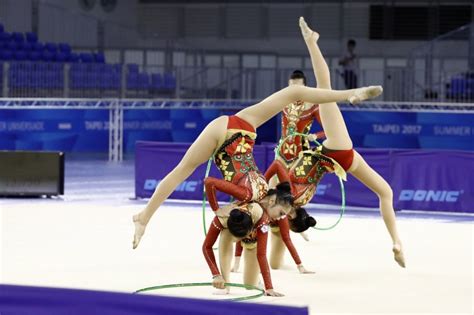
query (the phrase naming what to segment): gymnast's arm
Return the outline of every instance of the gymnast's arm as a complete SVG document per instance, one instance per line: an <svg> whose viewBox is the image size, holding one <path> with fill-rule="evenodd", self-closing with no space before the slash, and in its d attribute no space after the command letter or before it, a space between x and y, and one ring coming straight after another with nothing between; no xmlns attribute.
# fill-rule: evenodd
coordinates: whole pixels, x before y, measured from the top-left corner
<svg viewBox="0 0 474 315"><path fill-rule="evenodd" d="M213 277L220 275L219 270L217 266L215 256L213 251L213 247L220 233L223 228L217 216L215 217L210 226L204 242L202 248L203 253L207 263L211 271Z"/></svg>
<svg viewBox="0 0 474 315"><path fill-rule="evenodd" d="M268 227L269 226L265 225L257 229L257 258L261 273L264 281L264 285L266 290L272 290L273 288L271 277L270 270L267 259L266 252L268 236Z"/></svg>
<svg viewBox="0 0 474 315"><path fill-rule="evenodd" d="M290 177L286 169L280 161L276 160L274 160L267 170L264 175L267 182L276 174L278 178L280 183L287 182L292 186L291 183ZM291 187L292 195L293 193L293 187Z"/></svg>
<svg viewBox="0 0 474 315"><path fill-rule="evenodd" d="M296 264L296 265L300 265L302 263L297 251L293 243L292 242L289 231L290 231L288 217L286 217L286 218L278 220L278 224L282 240L286 246Z"/></svg>
<svg viewBox="0 0 474 315"><path fill-rule="evenodd" d="M279 297L284 295L280 293L273 290L273 286L271 280L271 276L266 254L267 241L268 237L268 227L269 226L265 225L257 229L257 259L260 269L264 281L265 291L265 295L270 296Z"/></svg>
<svg viewBox="0 0 474 315"><path fill-rule="evenodd" d="M217 190L225 193L233 197L237 200L245 202L251 197L246 188L221 179L219 179L212 177L207 177L204 181L205 189L207 198L211 207L213 211L217 211L219 209L219 205L217 199L216 192Z"/></svg>

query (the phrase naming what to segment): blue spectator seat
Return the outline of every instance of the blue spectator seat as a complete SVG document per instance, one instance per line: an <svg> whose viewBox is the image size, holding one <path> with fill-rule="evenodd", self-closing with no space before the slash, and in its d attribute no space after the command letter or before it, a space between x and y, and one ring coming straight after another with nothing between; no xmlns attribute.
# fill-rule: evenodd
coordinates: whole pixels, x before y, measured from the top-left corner
<svg viewBox="0 0 474 315"><path fill-rule="evenodd" d="M137 75L139 71L139 67L138 64L127 64L127 67L128 73L137 73Z"/></svg>
<svg viewBox="0 0 474 315"><path fill-rule="evenodd" d="M149 77L150 76L146 73L140 73L138 76L138 89L142 90L146 90L149 89L150 82Z"/></svg>
<svg viewBox="0 0 474 315"><path fill-rule="evenodd" d="M92 54L88 53L80 53L79 57L81 61L81 62L86 63L92 63L94 60L94 58Z"/></svg>
<svg viewBox="0 0 474 315"><path fill-rule="evenodd" d="M65 43L59 43L58 45L59 51L60 51L64 53L71 53L71 48L69 44Z"/></svg>
<svg viewBox="0 0 474 315"><path fill-rule="evenodd" d="M32 50L34 51L29 51L28 54L28 59L32 61L37 61L41 60L41 53L37 51L36 51Z"/></svg>
<svg viewBox="0 0 474 315"><path fill-rule="evenodd" d="M44 45L40 42L36 42L32 43L32 49L38 51L42 51L44 49Z"/></svg>
<svg viewBox="0 0 474 315"><path fill-rule="evenodd" d="M0 32L0 41L9 41L11 38L11 34L7 32Z"/></svg>
<svg viewBox="0 0 474 315"><path fill-rule="evenodd" d="M11 35L12 39L16 42L19 43L24 42L25 39L23 33L15 32L14 31Z"/></svg>
<svg viewBox="0 0 474 315"><path fill-rule="evenodd" d="M169 73L165 73L164 76L164 88L170 90L174 90L176 87L176 78L172 75L174 74Z"/></svg>
<svg viewBox="0 0 474 315"><path fill-rule="evenodd" d="M15 41L14 40L10 40L9 42L8 40L7 47L7 48L11 50L15 50L18 49L19 44Z"/></svg>
<svg viewBox="0 0 474 315"><path fill-rule="evenodd" d="M162 90L164 86L163 84L163 80L161 74L157 73L151 75L151 88L154 90Z"/></svg>
<svg viewBox="0 0 474 315"><path fill-rule="evenodd" d="M105 63L105 57L103 53L96 53L95 52L94 57L95 62L100 63Z"/></svg>
<svg viewBox="0 0 474 315"><path fill-rule="evenodd" d="M15 60L22 61L27 60L27 55L26 51L20 50L16 51L15 51L13 55L13 59Z"/></svg>
<svg viewBox="0 0 474 315"><path fill-rule="evenodd" d="M38 42L38 38L36 34L31 32L27 32L29 33L26 33L26 41L33 44L34 43Z"/></svg>
<svg viewBox="0 0 474 315"><path fill-rule="evenodd" d="M54 53L55 52L59 49L58 48L57 44L49 42L47 42L44 47L47 50Z"/></svg>
<svg viewBox="0 0 474 315"><path fill-rule="evenodd" d="M9 61L13 59L13 52L10 50L0 50L0 60Z"/></svg>

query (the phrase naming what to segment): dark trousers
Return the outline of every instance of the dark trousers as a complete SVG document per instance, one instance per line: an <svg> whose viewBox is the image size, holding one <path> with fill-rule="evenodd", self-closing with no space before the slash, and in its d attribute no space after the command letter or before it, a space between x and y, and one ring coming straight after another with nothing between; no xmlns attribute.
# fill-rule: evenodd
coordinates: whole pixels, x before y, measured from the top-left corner
<svg viewBox="0 0 474 315"><path fill-rule="evenodd" d="M343 75L344 80L346 88L348 89L352 89L357 88L357 76L354 71L350 70L344 70Z"/></svg>

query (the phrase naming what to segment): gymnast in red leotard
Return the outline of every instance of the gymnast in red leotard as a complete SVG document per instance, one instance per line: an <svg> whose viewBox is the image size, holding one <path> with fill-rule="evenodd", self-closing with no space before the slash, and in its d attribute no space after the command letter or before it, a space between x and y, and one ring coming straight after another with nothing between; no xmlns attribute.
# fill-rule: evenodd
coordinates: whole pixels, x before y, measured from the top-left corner
<svg viewBox="0 0 474 315"><path fill-rule="evenodd" d="M217 204L216 216L210 226L203 245L203 253L212 273L213 279L213 285L217 288L223 289L225 282L229 282L229 278L232 256L232 245L234 241L243 242L248 253L246 254L244 278L244 284L253 285L257 285L258 281L258 271L260 270L264 280L265 290L266 295L275 296L282 296L282 294L274 291L272 283L266 255L266 250L268 234L268 224L271 217L274 221L284 215L288 210L284 208L291 207L292 199L290 188L288 183L281 183L278 188L269 190L267 195L258 203L254 202L248 203L234 203L221 208ZM219 249L219 260L221 268L221 273L217 267L212 247L220 234Z"/></svg>
<svg viewBox="0 0 474 315"><path fill-rule="evenodd" d="M290 237L290 229L294 230L295 232L302 232L307 229L295 230L293 224L290 228L290 221L287 215L277 220L270 220L269 225L272 236L271 241L271 252L269 262L272 269L279 269L282 263L285 249L280 243L284 244L290 253L300 273L315 273L308 270L304 267L297 251ZM236 244L234 259L234 265L231 271L233 272L237 272L239 268L243 249L245 245L245 241L238 241ZM314 226L317 222L311 217L307 216L312 223L299 223L298 227L303 225L310 226ZM298 216L302 218L302 215ZM304 210L302 208L298 208Z"/></svg>
<svg viewBox="0 0 474 315"><path fill-rule="evenodd" d="M209 191L210 200L214 209L216 204L214 195L216 189L227 191L232 195L236 195L243 200L259 200L260 205L264 206L267 187L256 170L251 155L247 155L250 144L251 136L247 132L255 130L284 109L287 104L300 100L319 105L320 111L327 103L348 100L352 103L357 103L366 99L376 97L382 93L382 88L378 86L342 91L335 91L294 85L287 87L271 95L257 104L243 109L235 114L235 118L224 116L219 117L208 124L192 144L176 167L164 178L160 182L144 210L133 216L135 231L133 239L133 248L137 247L152 216L179 184L192 174L197 167L205 162L216 153L215 160L228 183L234 184L229 187L220 181L207 180L206 185ZM234 122L240 128L236 139L232 139ZM278 295L274 292L266 290L268 295ZM280 209L285 207L279 204ZM223 146L227 139L228 143ZM236 143L237 138L241 139Z"/></svg>
<svg viewBox="0 0 474 315"><path fill-rule="evenodd" d="M291 230L297 233L305 232L309 227L316 225L316 220L307 214L306 210L302 206L306 205L313 196L315 187L324 173L327 172L326 167L333 167L331 159L318 160L319 155L309 154L309 159L308 156L301 157L294 161L294 165L289 174L281 161L275 160L266 172L264 177L268 180L276 174L280 182L289 182L294 200L292 209L288 212L286 216L281 218L270 220L270 225L272 234L271 245L270 266L274 269L279 269L282 264L284 255L285 247L288 249L300 273L313 273L305 268L291 239L289 231ZM237 243L235 254L235 261L233 271L238 271L242 251L242 247ZM299 172L294 172L296 167ZM309 153L305 150L305 154ZM325 161L321 166L321 162Z"/></svg>
<svg viewBox="0 0 474 315"><path fill-rule="evenodd" d="M211 207L215 212L218 209L216 191L218 190L232 196L236 199L243 202L259 201L266 195L268 188L267 182L256 166L253 154L253 148L256 137L255 129L248 123L237 116L229 116L226 137L223 144L220 146L214 155L214 161L216 165L221 172L224 179L219 179L212 177L207 177L204 182L206 193Z"/></svg>
<svg viewBox="0 0 474 315"><path fill-rule="evenodd" d="M336 103L330 102L328 103L319 103L319 116L326 138L322 145L312 150L301 150L297 160L289 167L275 162L276 167L282 168L289 173L296 206L306 204L313 197L317 184L325 172L335 172L339 176L346 177L345 173L350 173L367 187L376 193L379 199L380 209L387 229L392 239L392 249L395 261L402 267L406 267L400 238L397 230L395 214L393 207L393 192L388 183L366 163L362 156L355 151L352 146L352 141L349 135L342 115ZM320 35L310 29L302 17L300 20L300 28L309 51L317 81L318 87L325 89L331 89L330 72L325 60L317 44ZM313 140L312 135L307 138Z"/></svg>
<svg viewBox="0 0 474 315"><path fill-rule="evenodd" d="M361 88L352 90L336 91L298 86L289 86L275 93L258 103L241 110L232 117L222 116L209 123L190 147L176 167L164 178L159 183L144 210L133 216L133 222L135 226L135 231L133 241L133 248L137 247L144 233L148 223L156 211L180 183L192 174L197 167L207 161L227 140L231 141L228 135L235 132L231 129L235 124L240 125L238 134L250 132L246 136L237 135L241 142L233 142L223 148L246 151L250 147L251 133L248 129L255 130L284 109L286 105L297 100L303 100L313 103L327 103L327 102L348 100L353 103L378 96L382 93L382 88L378 86ZM255 171L250 170L255 166L246 155L220 151L215 158L216 162L225 175L234 184L242 185L245 189L237 189L236 194L245 195L244 199L257 200L263 196L266 186ZM234 170L240 174L231 174L232 170L224 170L228 166L242 168ZM220 189L222 185L216 183L215 187ZM226 154L233 158L226 160ZM221 164L223 160L230 165ZM242 158L242 161L237 161L237 158ZM223 153L222 159L218 154Z"/></svg>

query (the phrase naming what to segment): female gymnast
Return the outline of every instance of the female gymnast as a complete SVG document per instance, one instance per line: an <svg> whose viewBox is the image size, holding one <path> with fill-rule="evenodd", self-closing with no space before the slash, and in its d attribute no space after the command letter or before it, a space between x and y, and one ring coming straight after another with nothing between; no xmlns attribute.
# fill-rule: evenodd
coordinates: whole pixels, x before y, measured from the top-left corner
<svg viewBox="0 0 474 315"><path fill-rule="evenodd" d="M291 191L288 183L280 183L277 189L270 189L265 197L258 203L254 202L248 203L233 203L217 209L216 216L210 226L202 248L204 255L212 274L214 288L225 289L225 283L230 281L230 271L232 256L233 241L242 241L246 249L244 276L244 284L256 286L258 282L259 269L263 277L265 288L265 294L271 296L282 296L282 294L273 290L266 252L268 232L268 223L271 219L276 220L289 211L292 203ZM217 266L213 251L213 247L219 235L219 254L220 272Z"/></svg>
<svg viewBox="0 0 474 315"><path fill-rule="evenodd" d="M285 251L285 247L288 249L300 273L307 274L315 272L306 269L303 265L298 253L290 237L290 230L296 233L301 233L305 231L309 228L316 225L316 220L307 214L306 209L299 207L305 204L301 204L301 197L298 204L293 199L293 206L290 211L287 211L284 217L270 219L269 223L272 235L271 242L270 265L272 269L278 269L282 266ZM294 178L290 177L283 166L280 161L276 160L265 173L266 181L273 177L273 175L277 175L280 182L291 182L290 188L293 198L295 197L295 187ZM237 272L239 268L242 251L242 247L241 242L237 242L235 252L234 265L231 271Z"/></svg>
<svg viewBox="0 0 474 315"><path fill-rule="evenodd" d="M290 230L296 233L301 233L305 231L309 228L316 225L316 220L308 214L304 208L297 208L287 215L283 217L269 221L269 225L272 237L271 238L271 249L269 262L272 269L278 269L282 266L285 251L285 247L288 249L296 265L299 272L303 274L312 274L314 271L307 270L303 265L298 253L290 237ZM233 272L238 272L242 253L243 247L241 242L237 242L236 245L234 259L234 264L231 270Z"/></svg>
<svg viewBox="0 0 474 315"><path fill-rule="evenodd" d="M157 209L182 181L186 179L198 166L207 161L210 157L214 156L215 160L219 162L219 156L215 156L216 150L225 146L228 142L235 141L233 137L238 137L240 141L234 149L244 151L246 161L242 162L247 166L251 166L250 158L246 153L251 145L248 141L252 137L250 133L243 138L240 133L236 136L234 130L255 132L257 128L284 109L287 104L300 99L315 103L325 103L348 100L352 103L357 103L366 99L376 97L382 93L382 88L378 86L360 88L351 90L337 91L293 85L285 88L271 95L259 103L241 110L233 116L222 116L209 123L190 147L176 167L162 180L155 190L144 210L133 216L135 231L133 242L133 248L137 247L145 231L146 226ZM250 200L257 200L263 196L267 188L265 183L258 176L252 175L252 177L243 176L244 180L251 184L246 184L245 192L251 195ZM233 171L225 169L224 176L237 176ZM242 189L233 186L237 191ZM232 157L233 153L226 152ZM236 172L243 172L239 168ZM232 166L237 165L232 162Z"/></svg>
<svg viewBox="0 0 474 315"><path fill-rule="evenodd" d="M335 102L319 104L319 111L320 119L326 138L322 146L312 151L300 152L300 157L290 168L290 179L295 199L295 205L300 206L308 202L311 198L319 181L325 172L335 172L340 176L346 177L341 168L355 177L378 196L383 219L392 240L392 249L395 261L402 267L406 267L401 242L398 234L393 206L393 192L388 183L374 170L369 166L359 153L353 150L352 142L340 110ZM311 56L312 64L316 75L318 88L325 89L331 89L329 69L317 44L319 34L311 30L301 16L300 21L301 31ZM280 168L282 172L288 170L283 164L276 162L274 164L276 169ZM313 181L314 185L307 185L309 180ZM299 190L297 185L301 185Z"/></svg>

